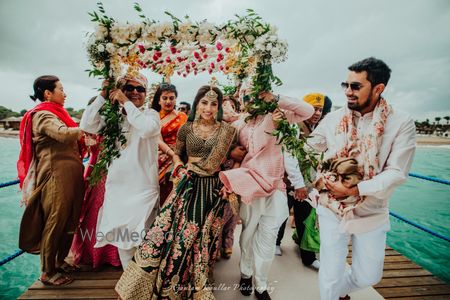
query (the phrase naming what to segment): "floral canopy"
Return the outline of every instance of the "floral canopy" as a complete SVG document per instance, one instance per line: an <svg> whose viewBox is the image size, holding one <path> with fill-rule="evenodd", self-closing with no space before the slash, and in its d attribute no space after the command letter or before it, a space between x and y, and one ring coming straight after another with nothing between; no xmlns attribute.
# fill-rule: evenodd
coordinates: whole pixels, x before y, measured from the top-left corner
<svg viewBox="0 0 450 300"><path fill-rule="evenodd" d="M166 11L171 21L161 22L147 18L138 4L133 5L142 21L136 24L121 23L106 15L103 5L98 2L98 12L88 13L97 25L94 33L90 34L87 44L89 59L93 67L89 72L89 76L97 76L108 80L112 84L117 78L126 72L131 74L136 73L141 69L148 69L161 75L167 80L175 74L185 77L203 72L213 73L221 72L232 77L238 83L242 80L248 78L253 82L251 95L254 100L249 110L251 118L273 111L278 106L275 102L267 103L258 99L259 92L271 90L271 84L281 85L281 81L272 73L272 63L284 61L287 57L288 46L286 41L279 39L276 27L266 23L252 10L248 10L246 16L239 16L220 25L213 24L205 20L196 23L186 16L183 21ZM118 145L125 143L125 138L121 133L120 123L122 117L116 104L111 104L108 100L101 113L105 116L106 126L102 129L103 141L101 157L94 170L91 182L97 181L105 171L114 158L120 155ZM307 153L303 151L303 142L295 137L289 124L284 120L275 134L283 142L284 148L291 152L294 148L305 157ZM291 135L292 139L286 139L287 135Z"/></svg>

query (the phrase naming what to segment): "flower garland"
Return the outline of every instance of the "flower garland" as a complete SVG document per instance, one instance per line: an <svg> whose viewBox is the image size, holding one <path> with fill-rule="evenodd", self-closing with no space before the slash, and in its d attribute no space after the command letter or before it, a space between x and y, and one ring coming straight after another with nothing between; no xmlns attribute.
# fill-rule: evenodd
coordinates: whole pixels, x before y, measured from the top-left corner
<svg viewBox="0 0 450 300"><path fill-rule="evenodd" d="M171 22L160 22L147 18L138 4L133 5L142 21L138 24L121 23L107 16L102 3L98 3L99 12L88 13L97 25L95 32L90 35L86 45L90 61L93 67L89 72L89 76L97 76L108 80L111 84L108 89L113 87L114 79L120 76L126 71L132 75L142 69L149 69L167 78L175 74L185 77L191 74L196 75L201 72L222 72L231 76L238 82L248 77L252 78L253 85L252 96L254 102L249 109L252 118L272 111L277 107L276 103L266 103L258 99L259 92L272 90L270 84L282 85L281 80L272 73L272 62L283 62L287 57L287 43L278 37L276 27L266 23L252 10L248 10L246 15L217 26L207 21L193 22L187 17L182 21L170 13L166 12ZM118 105L107 101L101 112L105 119L106 125L101 132L103 139L99 160L91 176L91 183L97 182L106 171L112 160L120 155L119 146L126 142L120 127L122 120ZM296 148L301 145L294 143L294 134L282 120L276 134L285 149L294 153L303 153ZM308 155L296 155L301 164Z"/></svg>

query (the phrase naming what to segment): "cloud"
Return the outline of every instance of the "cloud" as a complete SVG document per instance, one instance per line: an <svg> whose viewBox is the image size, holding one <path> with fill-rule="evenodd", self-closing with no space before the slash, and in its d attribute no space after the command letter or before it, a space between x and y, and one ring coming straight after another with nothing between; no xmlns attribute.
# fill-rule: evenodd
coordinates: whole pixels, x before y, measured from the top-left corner
<svg viewBox="0 0 450 300"><path fill-rule="evenodd" d="M175 0L171 1L139 1L147 17L157 20L169 20L163 11L167 10L179 17L189 15L192 20L208 20L218 24L233 18L235 14L245 14L246 8L253 8L266 21L278 26L280 36L289 42L289 58L287 62L274 66L274 70L285 84L275 91L300 98L308 92L319 91L330 95L335 104L344 105L345 98L339 86L340 82L346 78L348 66L356 61L369 56L374 56L385 60L394 72L384 95L395 108L408 111L416 120L450 113L450 91L448 87L450 75L450 3L446 0L425 1L417 0L385 0L370 2L353 0L347 1L314 1L262 0L258 1L242 0L185 1ZM0 81L3 88L0 104L18 110L31 107L33 103L28 100L34 78L43 74L54 74L60 77L68 95L68 106L82 108L99 85L98 80L88 77L85 71L89 66L84 46L86 32L94 29L87 12L97 9L94 1L89 0L69 1L46 0L36 1L16 0L0 2ZM139 22L139 18L133 8L133 1L103 1L108 14L121 21ZM178 87L181 101L193 98L197 89L209 80L208 75L186 78L173 77L173 81ZM160 81L159 76L151 75L150 81Z"/></svg>

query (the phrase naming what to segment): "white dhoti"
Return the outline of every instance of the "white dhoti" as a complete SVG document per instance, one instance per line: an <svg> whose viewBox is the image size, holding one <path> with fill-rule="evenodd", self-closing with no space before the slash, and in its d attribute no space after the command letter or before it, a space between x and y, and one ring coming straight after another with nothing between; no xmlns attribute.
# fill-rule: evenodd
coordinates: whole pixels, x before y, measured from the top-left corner
<svg viewBox="0 0 450 300"><path fill-rule="evenodd" d="M386 241L386 234L390 227L389 223L384 224L371 231L365 233L355 234L344 233L339 231L339 227L340 221L332 211L318 204L317 211L319 220L320 232L320 261L319 278L320 296L321 300L336 300L339 298L359 289L374 285L380 281L382 277L384 261ZM350 238L352 241L352 263L351 268L346 268L346 260Z"/></svg>
<svg viewBox="0 0 450 300"><path fill-rule="evenodd" d="M241 276L244 278L249 278L255 274L255 289L259 292L267 290L270 267L274 257L277 234L280 226L289 215L286 194L280 190L276 190L271 196L267 197L254 199L251 204L241 203L240 213L243 228L240 238L241 257L240 266Z"/></svg>

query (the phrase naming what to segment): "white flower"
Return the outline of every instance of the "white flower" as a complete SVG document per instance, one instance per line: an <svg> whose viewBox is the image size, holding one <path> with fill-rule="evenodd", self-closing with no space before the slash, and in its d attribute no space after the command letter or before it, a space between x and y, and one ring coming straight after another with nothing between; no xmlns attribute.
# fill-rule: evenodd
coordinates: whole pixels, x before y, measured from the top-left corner
<svg viewBox="0 0 450 300"><path fill-rule="evenodd" d="M95 35L96 40L100 41L104 40L108 33L107 28L102 25L99 25L96 30Z"/></svg>
<svg viewBox="0 0 450 300"><path fill-rule="evenodd" d="M273 47L271 43L268 43L266 46L266 50L270 51Z"/></svg>
<svg viewBox="0 0 450 300"><path fill-rule="evenodd" d="M102 44L100 44L97 46L97 50L100 52L104 52L105 50L105 46Z"/></svg>
<svg viewBox="0 0 450 300"><path fill-rule="evenodd" d="M115 48L114 44L110 43L107 43L106 46L106 51L111 54L113 54L115 52Z"/></svg>
<svg viewBox="0 0 450 300"><path fill-rule="evenodd" d="M272 58L276 59L281 53L279 49L277 48L272 48L270 51Z"/></svg>

